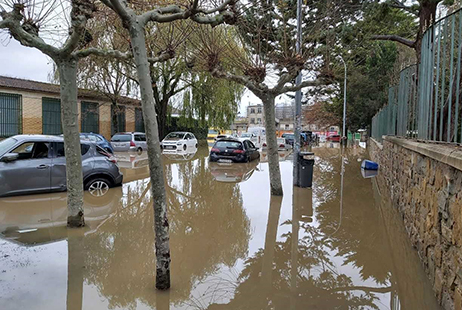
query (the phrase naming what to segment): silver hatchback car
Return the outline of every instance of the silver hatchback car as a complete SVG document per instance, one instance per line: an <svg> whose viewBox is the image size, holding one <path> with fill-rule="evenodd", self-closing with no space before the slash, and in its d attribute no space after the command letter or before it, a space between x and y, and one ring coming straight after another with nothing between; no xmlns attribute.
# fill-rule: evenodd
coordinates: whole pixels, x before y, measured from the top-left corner
<svg viewBox="0 0 462 310"><path fill-rule="evenodd" d="M64 151L64 141L62 137L42 135L18 135L0 141L0 196L8 196L59 191L66 191L66 163ZM102 195L112 186L116 186L122 184L123 176L120 172L115 159L102 148L91 142L81 141L82 164L84 188L94 195Z"/></svg>
<svg viewBox="0 0 462 310"><path fill-rule="evenodd" d="M139 132L124 132L120 133L116 133L111 139L111 144L115 152L128 152L126 151L135 152L140 154L147 149L146 134Z"/></svg>

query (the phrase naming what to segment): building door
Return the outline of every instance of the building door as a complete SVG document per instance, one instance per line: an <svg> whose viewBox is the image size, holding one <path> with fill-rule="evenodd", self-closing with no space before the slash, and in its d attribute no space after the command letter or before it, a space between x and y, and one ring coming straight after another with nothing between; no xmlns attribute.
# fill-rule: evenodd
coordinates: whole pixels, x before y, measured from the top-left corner
<svg viewBox="0 0 462 310"><path fill-rule="evenodd" d="M98 103L85 102L81 102L81 132L90 133L99 133L99 114Z"/></svg>
<svg viewBox="0 0 462 310"><path fill-rule="evenodd" d="M42 134L58 135L62 134L61 111L61 104L59 99L42 97Z"/></svg>
<svg viewBox="0 0 462 310"><path fill-rule="evenodd" d="M111 123L111 136L117 133L121 132L125 132L125 119L126 121L125 112L125 106L120 106L114 107L114 105L111 105L111 116L112 114ZM114 116L118 117L117 118L117 124L114 123Z"/></svg>
<svg viewBox="0 0 462 310"><path fill-rule="evenodd" d="M22 117L21 96L16 94L0 93L0 138L8 137L14 135L22 133Z"/></svg>
<svg viewBox="0 0 462 310"><path fill-rule="evenodd" d="M142 113L142 109L140 108L135 108L135 131L140 132L145 132L143 115Z"/></svg>

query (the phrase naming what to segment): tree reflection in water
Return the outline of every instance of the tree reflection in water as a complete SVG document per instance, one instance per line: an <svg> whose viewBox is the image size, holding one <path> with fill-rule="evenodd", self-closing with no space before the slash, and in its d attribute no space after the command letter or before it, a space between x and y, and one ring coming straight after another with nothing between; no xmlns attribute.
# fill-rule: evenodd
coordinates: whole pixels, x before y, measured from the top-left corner
<svg viewBox="0 0 462 310"><path fill-rule="evenodd" d="M361 178L359 160L362 154L347 149L344 160L344 172L347 178L341 178L342 160L339 149L316 149L317 154L313 190L294 188L292 204L292 219L286 220L281 225L291 225L291 231L284 233L278 238L276 232L280 214L281 202L272 197L271 201L264 249L259 250L246 260L244 268L239 276L234 296L227 304L215 303L208 306L208 310L226 309L399 309L400 303L398 296L405 299L407 295L415 296L412 291L423 291L424 286L418 282L413 285L400 285L407 290L398 291L396 272L393 265L384 224L380 216L379 205L374 202L370 180ZM426 304L421 300L408 300L409 309L433 309L434 302ZM339 207L343 196L343 211ZM309 204L314 201L314 213ZM389 301L389 306L383 303Z"/></svg>
<svg viewBox="0 0 462 310"><path fill-rule="evenodd" d="M187 299L195 282L216 272L220 265L233 266L238 258L246 257L250 232L250 223L244 211L239 187L235 184L217 184L207 170L207 154L200 153L191 161L182 161L174 162L164 158L165 169L167 181L167 198L169 210L172 263L172 290L169 297L171 303L176 304ZM155 271L155 257L153 219L153 212L149 202L149 183L142 179L131 184L124 201L115 214L95 233L86 237L85 247L86 257L86 279L88 283L97 286L100 293L108 299L110 307L135 308L138 301L152 306L156 306L156 292L154 287Z"/></svg>

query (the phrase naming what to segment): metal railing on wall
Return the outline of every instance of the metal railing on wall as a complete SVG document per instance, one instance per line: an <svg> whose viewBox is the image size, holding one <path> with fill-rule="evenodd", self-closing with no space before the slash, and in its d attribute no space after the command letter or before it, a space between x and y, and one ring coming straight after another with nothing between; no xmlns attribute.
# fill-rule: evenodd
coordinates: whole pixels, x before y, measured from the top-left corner
<svg viewBox="0 0 462 310"><path fill-rule="evenodd" d="M458 10L435 23L427 29L422 38L421 57L419 65L410 66L401 71L398 85L389 88L388 104L384 107L372 118L372 137L381 141L383 135L393 135L410 138L458 143L462 143L461 112L460 94L461 86L462 20L462 10Z"/></svg>

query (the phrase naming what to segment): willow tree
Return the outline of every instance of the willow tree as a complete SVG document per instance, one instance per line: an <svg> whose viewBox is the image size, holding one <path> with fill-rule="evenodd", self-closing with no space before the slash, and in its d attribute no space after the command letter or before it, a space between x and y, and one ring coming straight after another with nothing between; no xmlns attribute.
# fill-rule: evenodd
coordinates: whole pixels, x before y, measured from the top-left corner
<svg viewBox="0 0 462 310"><path fill-rule="evenodd" d="M185 4L138 2L131 2L123 0L102 0L103 3L118 15L129 34L131 48L136 69L140 92L147 139L150 176L153 199L155 218L156 248L156 288L161 289L168 289L170 285L170 253L166 197L160 146L159 141L159 134L148 57L145 32L148 23L168 23L176 20L189 19L202 24L209 24L214 26L226 22L234 22L235 16L233 8L236 0L226 0L221 5L214 7L212 3L205 3L201 8L198 0Z"/></svg>

